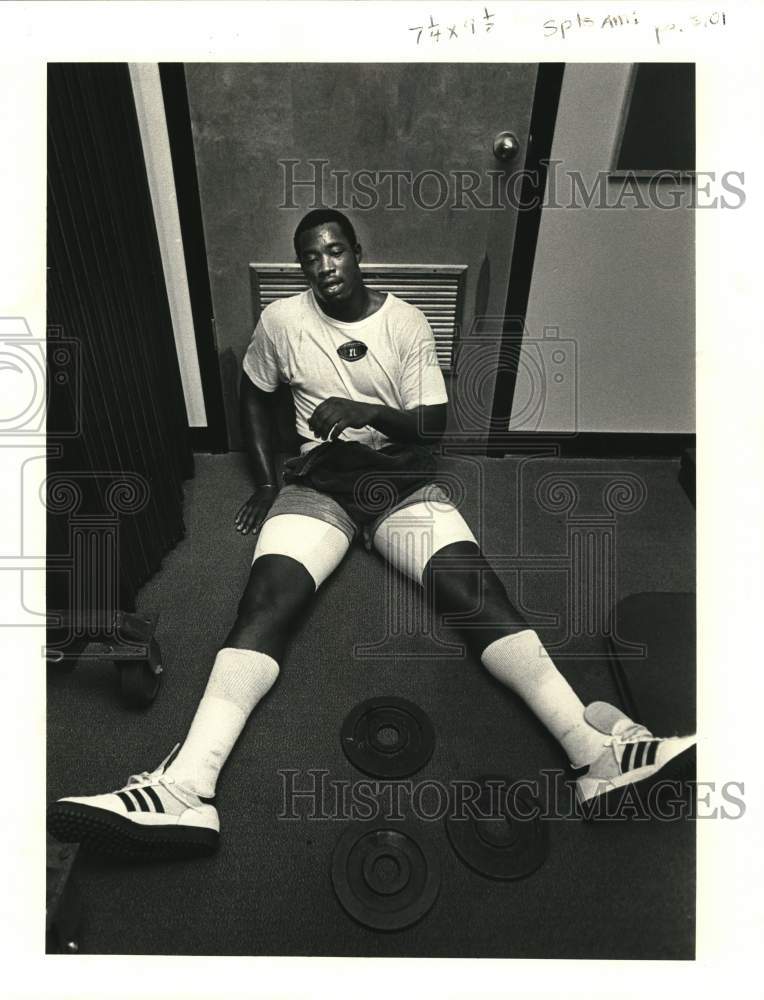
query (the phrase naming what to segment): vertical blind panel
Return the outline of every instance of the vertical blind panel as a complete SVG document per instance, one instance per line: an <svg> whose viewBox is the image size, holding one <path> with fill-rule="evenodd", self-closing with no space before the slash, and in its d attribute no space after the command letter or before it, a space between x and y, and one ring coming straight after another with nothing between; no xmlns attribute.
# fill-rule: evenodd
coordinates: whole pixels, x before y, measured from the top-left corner
<svg viewBox="0 0 764 1000"><path fill-rule="evenodd" d="M120 607L131 611L139 588L159 566L162 559L184 534L182 481L193 474L193 459L159 251L128 70L124 64L48 65L48 326L57 328L64 341L73 341L81 377L61 385L49 379L48 439L55 441L77 419L79 434L61 438L62 456L49 459L49 476L61 472L83 489L83 504L77 515L98 518L113 510L109 488L118 478L140 477L148 489L148 501L138 512L119 515L118 583ZM65 522L50 533L57 546L68 533ZM50 333L48 357L50 366L54 341Z"/></svg>

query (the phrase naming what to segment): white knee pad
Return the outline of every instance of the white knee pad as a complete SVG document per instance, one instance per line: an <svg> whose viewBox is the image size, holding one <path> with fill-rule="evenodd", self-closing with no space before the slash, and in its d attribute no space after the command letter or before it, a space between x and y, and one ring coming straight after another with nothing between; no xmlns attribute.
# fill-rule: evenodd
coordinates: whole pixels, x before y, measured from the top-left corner
<svg viewBox="0 0 764 1000"><path fill-rule="evenodd" d="M394 512L381 523L374 536L373 543L375 548L397 569L421 584L424 570L429 560L437 551L455 542L467 541L477 544L476 539L460 513L452 504L446 502L429 501L413 504Z"/></svg>
<svg viewBox="0 0 764 1000"><path fill-rule="evenodd" d="M317 589L339 564L348 550L350 543L345 533L333 525L316 518L298 514L278 514L266 520L258 536L252 563L261 556L275 554L290 557L301 563L313 578Z"/></svg>

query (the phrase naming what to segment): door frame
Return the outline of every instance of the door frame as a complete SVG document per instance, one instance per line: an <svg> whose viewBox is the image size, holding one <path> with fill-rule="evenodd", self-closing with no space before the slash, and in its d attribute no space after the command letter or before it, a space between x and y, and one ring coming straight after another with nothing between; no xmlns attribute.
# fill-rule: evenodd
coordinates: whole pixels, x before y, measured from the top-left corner
<svg viewBox="0 0 764 1000"><path fill-rule="evenodd" d="M176 196L185 260L199 368L208 426L189 428L194 452L228 453L229 448L215 329L215 322L209 277L207 254L204 233L184 67L183 63L158 63L173 170Z"/></svg>
<svg viewBox="0 0 764 1000"><path fill-rule="evenodd" d="M545 189L565 68L565 63L539 63L532 105L528 145L520 204L534 207L518 210L510 262L510 272L501 341L500 352L501 359L509 359L509 364L502 364L497 371L488 442L488 455L502 458L511 448L517 446L519 436L527 446L528 435L512 434L509 428L514 399L539 232L541 224Z"/></svg>

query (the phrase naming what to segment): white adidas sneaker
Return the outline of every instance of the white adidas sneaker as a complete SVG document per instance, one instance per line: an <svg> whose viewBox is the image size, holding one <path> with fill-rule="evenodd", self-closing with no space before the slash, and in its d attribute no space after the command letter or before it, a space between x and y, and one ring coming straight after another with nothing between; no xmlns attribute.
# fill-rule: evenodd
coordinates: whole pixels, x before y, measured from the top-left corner
<svg viewBox="0 0 764 1000"><path fill-rule="evenodd" d="M166 768L177 750L177 746L155 771L132 775L123 788L110 793L80 797L65 797L49 805L47 817L48 830L56 839L66 842L78 842L87 849L138 860L200 856L212 854L218 846L220 825L217 810L212 805L164 774Z"/></svg>
<svg viewBox="0 0 764 1000"><path fill-rule="evenodd" d="M594 702L585 709L584 720L603 734L603 751L576 779L576 794L585 814L593 814L600 798L608 814L624 798L632 786L641 802L657 782L694 782L696 735L656 738L643 726L630 719L614 706L604 702Z"/></svg>

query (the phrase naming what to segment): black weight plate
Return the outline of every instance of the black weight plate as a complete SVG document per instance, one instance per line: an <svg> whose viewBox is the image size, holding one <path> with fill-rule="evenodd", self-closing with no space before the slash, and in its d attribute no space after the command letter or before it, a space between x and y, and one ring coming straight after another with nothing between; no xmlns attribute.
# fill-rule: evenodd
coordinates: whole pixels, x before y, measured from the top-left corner
<svg viewBox="0 0 764 1000"><path fill-rule="evenodd" d="M342 725L341 734L342 748L349 761L362 772L374 777L394 779L407 777L417 772L428 762L434 750L435 736L431 722L419 707L404 699L385 696L363 701L351 711Z"/></svg>
<svg viewBox="0 0 764 1000"><path fill-rule="evenodd" d="M407 927L419 920L430 910L436 899L440 888L440 869L436 856L408 827L399 826L381 827L375 824L363 823L350 826L338 840L333 853L331 875L335 893L344 910L359 923L376 930L393 931Z"/></svg>
<svg viewBox="0 0 764 1000"><path fill-rule="evenodd" d="M449 840L457 856L466 864L481 875L498 880L510 880L526 877L538 869L548 857L548 824L539 817L540 809L539 803L523 785L513 786L512 780L498 776L482 776L475 780L482 788L476 801L459 808L454 807L454 799L446 819L446 828Z"/></svg>

